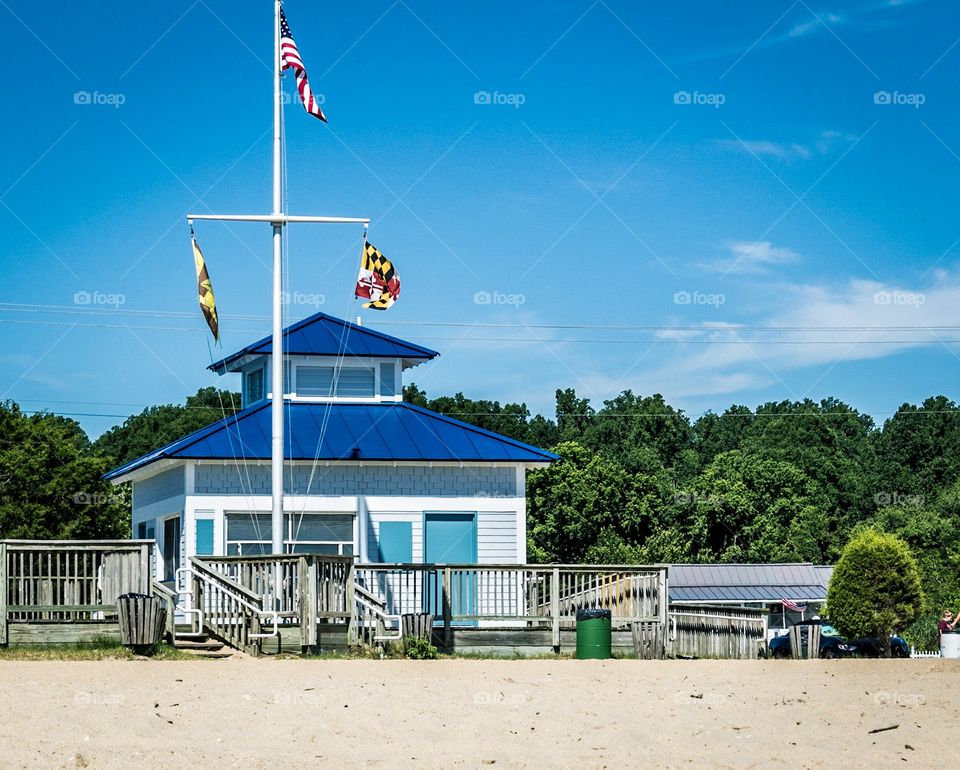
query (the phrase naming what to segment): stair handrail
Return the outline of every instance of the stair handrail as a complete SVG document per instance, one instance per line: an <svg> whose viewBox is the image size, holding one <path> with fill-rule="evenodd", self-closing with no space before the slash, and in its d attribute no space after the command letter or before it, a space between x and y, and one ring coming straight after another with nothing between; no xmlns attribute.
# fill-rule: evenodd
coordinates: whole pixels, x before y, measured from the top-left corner
<svg viewBox="0 0 960 770"><path fill-rule="evenodd" d="M400 641L403 635L402 618L400 614L391 614L386 612L386 602L377 597L364 587L354 583L354 594L355 602L371 611L382 620L397 621L397 635L373 635L373 641Z"/></svg>
<svg viewBox="0 0 960 770"><path fill-rule="evenodd" d="M170 643L176 642L176 624L175 617L178 601L178 594L161 582L156 580L151 580L151 586L153 593L159 596L166 606L167 612L167 630L170 635Z"/></svg>
<svg viewBox="0 0 960 770"><path fill-rule="evenodd" d="M277 637L279 633L279 612L275 610L264 610L262 606L262 599L250 590L213 569L195 556L190 556L190 566L177 571L185 571L196 575L206 583L215 585L217 589L227 594L241 605L261 618L268 618L272 625L272 631L268 633L249 633L247 637L259 639Z"/></svg>

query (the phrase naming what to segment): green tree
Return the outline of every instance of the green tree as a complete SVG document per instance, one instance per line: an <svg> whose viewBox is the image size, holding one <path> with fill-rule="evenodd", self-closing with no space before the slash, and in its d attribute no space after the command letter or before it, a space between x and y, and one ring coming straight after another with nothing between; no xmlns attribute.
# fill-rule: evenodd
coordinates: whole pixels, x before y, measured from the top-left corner
<svg viewBox="0 0 960 770"><path fill-rule="evenodd" d="M903 633L906 639L920 649L935 649L937 642L937 622L943 610L960 606L960 482L956 482L932 501L923 495L914 495L901 498L904 504L887 506L876 513L869 523L873 528L893 534L905 541L915 555L921 575L924 601L920 617Z"/></svg>
<svg viewBox="0 0 960 770"><path fill-rule="evenodd" d="M548 467L530 473L528 479L528 552L531 560L541 562L583 563L588 560L608 562L627 559L642 562L642 546L662 525L661 517L669 505L671 485L669 477L661 467L653 473L631 474L620 464L604 455L593 452L574 442L563 442L555 448L562 459Z"/></svg>
<svg viewBox="0 0 960 770"><path fill-rule="evenodd" d="M690 556L699 561L745 562L796 561L822 561L829 544L825 538L827 531L823 506L824 500L817 484L796 466L780 460L766 459L737 450L719 454L693 483L676 496L682 514L680 519L688 523Z"/></svg>
<svg viewBox="0 0 960 770"><path fill-rule="evenodd" d="M508 403L501 405L500 401L478 400L469 399L459 392L452 396L443 396L431 399L414 382L404 387L404 401L520 441L543 447L549 447L556 443L558 437L555 425L541 416L532 417L525 404Z"/></svg>
<svg viewBox="0 0 960 770"><path fill-rule="evenodd" d="M94 450L98 455L108 458L115 465L121 465L191 433L238 411L241 403L240 394L208 387L187 398L184 405L165 405L149 407L138 414L127 418L121 426L115 427L101 435L94 444Z"/></svg>
<svg viewBox="0 0 960 770"><path fill-rule="evenodd" d="M580 442L596 452L603 452L609 456L617 458L628 470L637 471L649 465L651 452L665 468L673 467L690 441L690 425L683 413L668 405L660 394L647 397L638 396L628 389L615 398L605 401L604 406L590 421L583 431Z"/></svg>
<svg viewBox="0 0 960 770"><path fill-rule="evenodd" d="M886 421L881 432L876 436L876 485L880 498L902 495L926 495L932 498L960 477L960 408L951 400L941 395L924 400L921 406L903 404L892 418Z"/></svg>
<svg viewBox="0 0 960 770"><path fill-rule="evenodd" d="M26 415L12 401L0 405L0 538L53 539L115 538L129 536L129 507L126 496L100 478L112 465L108 459L94 456L87 436L75 421L46 413Z"/></svg>
<svg viewBox="0 0 960 770"><path fill-rule="evenodd" d="M831 577L827 601L832 622L841 633L849 637L877 637L882 639L885 657L890 657L890 636L908 626L916 620L922 607L922 596L920 576L917 564L907 544L896 536L870 529L863 529L853 535L845 547Z"/></svg>

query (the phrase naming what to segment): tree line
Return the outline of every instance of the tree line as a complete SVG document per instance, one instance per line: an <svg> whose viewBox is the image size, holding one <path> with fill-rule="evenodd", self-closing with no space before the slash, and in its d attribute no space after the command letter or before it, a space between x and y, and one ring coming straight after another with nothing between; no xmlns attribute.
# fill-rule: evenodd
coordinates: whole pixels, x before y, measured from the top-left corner
<svg viewBox="0 0 960 770"><path fill-rule="evenodd" d="M930 628L940 608L960 603L960 407L944 395L928 398L919 405L904 404L881 425L838 399L769 402L752 408L739 404L692 419L657 395L639 396L628 390L596 407L572 389L557 390L555 416L531 415L525 404L470 399L461 394L431 398L413 383L403 390L407 401L557 453L561 460L528 476L528 552L531 562L589 563L837 561L850 536L867 528L893 534L907 542L919 565L925 601L920 627ZM205 387L182 404L150 407L92 441L74 420L51 414L26 414L12 401L0 405L0 537L122 538L129 535L129 493L99 480L104 472L238 410L239 394Z"/></svg>

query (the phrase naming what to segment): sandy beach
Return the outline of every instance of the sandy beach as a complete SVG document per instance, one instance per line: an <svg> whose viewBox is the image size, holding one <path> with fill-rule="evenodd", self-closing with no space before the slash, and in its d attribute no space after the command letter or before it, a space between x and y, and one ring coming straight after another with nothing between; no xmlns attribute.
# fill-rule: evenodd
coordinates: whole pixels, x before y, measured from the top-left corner
<svg viewBox="0 0 960 770"><path fill-rule="evenodd" d="M841 767L944 766L955 748L960 720L960 661L922 660L892 661L532 661L446 660L425 662L360 660L258 660L238 658L221 661L0 662L2 767L458 767L554 768L567 767Z"/></svg>

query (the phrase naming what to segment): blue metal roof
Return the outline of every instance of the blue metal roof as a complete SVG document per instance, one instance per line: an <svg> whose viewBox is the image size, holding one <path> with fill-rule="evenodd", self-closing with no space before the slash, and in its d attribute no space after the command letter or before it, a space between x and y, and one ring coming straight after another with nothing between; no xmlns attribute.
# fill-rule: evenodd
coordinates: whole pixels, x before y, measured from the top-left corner
<svg viewBox="0 0 960 770"><path fill-rule="evenodd" d="M306 355L340 357L385 357L409 359L420 361L433 359L439 355L436 351L404 341L386 334L333 317L321 312L293 324L284 330L283 350L285 355ZM268 354L272 353L272 336L268 336L209 366L210 370L221 374L233 370L232 366L247 356Z"/></svg>
<svg viewBox="0 0 960 770"><path fill-rule="evenodd" d="M287 401L285 405L285 459L309 461L363 460L374 461L551 462L559 458L555 454L404 402L368 403L316 403ZM263 401L109 472L104 478L115 479L162 459L203 459L266 460L271 457L271 404Z"/></svg>

